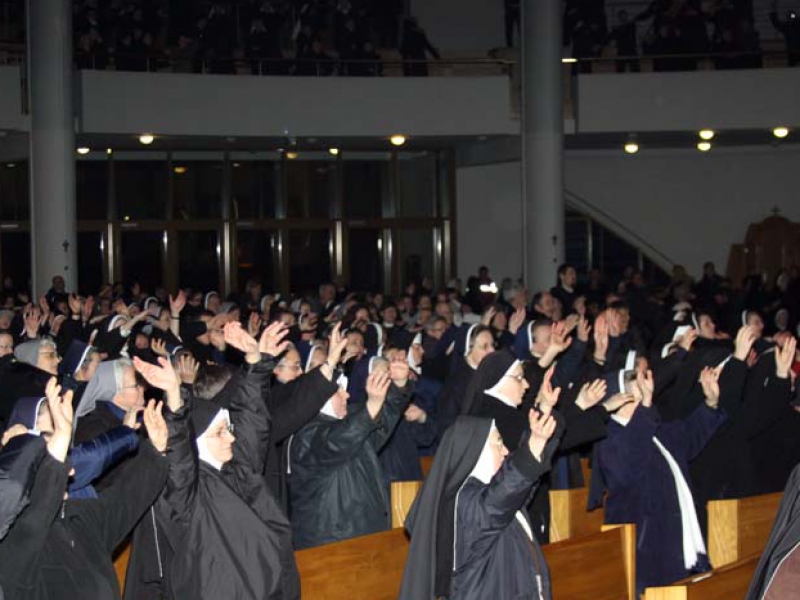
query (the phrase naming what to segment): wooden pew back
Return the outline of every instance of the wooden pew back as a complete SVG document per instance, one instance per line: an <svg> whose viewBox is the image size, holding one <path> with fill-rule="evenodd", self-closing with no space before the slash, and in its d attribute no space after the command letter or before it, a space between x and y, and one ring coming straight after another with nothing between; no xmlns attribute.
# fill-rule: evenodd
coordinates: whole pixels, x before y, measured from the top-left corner
<svg viewBox="0 0 800 600"><path fill-rule="evenodd" d="M419 458L420 462L421 469L423 473L423 478L427 477L427 476L431 469L434 457L435 456L424 456Z"/></svg>
<svg viewBox="0 0 800 600"><path fill-rule="evenodd" d="M409 541L403 529L399 528L327 545L294 552L301 579L302 597L317 600L397 600L409 545Z"/></svg>
<svg viewBox="0 0 800 600"><path fill-rule="evenodd" d="M670 586L651 588L647 588L645 592L645 600L741 600L745 597L760 557L755 555L745 559L725 566L708 573L694 576L678 582Z"/></svg>
<svg viewBox="0 0 800 600"><path fill-rule="evenodd" d="M550 523L550 542L557 542L576 537L587 535L601 531L604 521L604 512L601 508L593 511L587 511L588 487L565 490L553 490L549 491L551 508Z"/></svg>
<svg viewBox="0 0 800 600"><path fill-rule="evenodd" d="M543 549L551 575L553 596L554 600L582 599L603 600L635 600L635 564L636 538L634 525L604 526L605 531L546 545Z"/></svg>
<svg viewBox="0 0 800 600"><path fill-rule="evenodd" d="M709 558L713 567L718 568L739 561L762 552L770 533L783 493L775 493L738 499L713 501L708 502L708 514Z"/></svg>
<svg viewBox="0 0 800 600"><path fill-rule="evenodd" d="M301 580L303 597L318 600L395 600L398 594L410 542L401 528L388 531L300 551L295 553ZM554 600L567 600L571 598L591 598L595 600L635 600L635 526L624 525L578 539L547 545L543 549L552 578Z"/></svg>
<svg viewBox="0 0 800 600"><path fill-rule="evenodd" d="M418 493L422 486L423 481L402 481L391 483L390 497L392 514L392 528L403 528L405 519Z"/></svg>

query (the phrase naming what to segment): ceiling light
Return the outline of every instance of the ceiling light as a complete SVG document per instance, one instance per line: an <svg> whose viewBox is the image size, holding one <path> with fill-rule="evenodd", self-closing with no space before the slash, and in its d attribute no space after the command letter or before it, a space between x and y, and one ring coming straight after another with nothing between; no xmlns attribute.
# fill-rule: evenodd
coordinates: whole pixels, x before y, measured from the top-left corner
<svg viewBox="0 0 800 600"><path fill-rule="evenodd" d="M234 168L238 168L242 166L241 165L239 162L234 162L233 165Z"/></svg>
<svg viewBox="0 0 800 600"><path fill-rule="evenodd" d="M286 155L287 159L292 160L294 160L298 158L298 153L293 151L288 151L290 152L286 152Z"/></svg>
<svg viewBox="0 0 800 600"><path fill-rule="evenodd" d="M107 155L111 155L113 152L112 148L107 148L106 151Z"/></svg>
<svg viewBox="0 0 800 600"><path fill-rule="evenodd" d="M703 142L699 142L697 145L697 149L702 152L707 152L712 149L712 144L709 142L705 141Z"/></svg>
<svg viewBox="0 0 800 600"><path fill-rule="evenodd" d="M704 129L699 131L699 137L704 140L708 141L714 138L716 133L712 130L708 129Z"/></svg>
<svg viewBox="0 0 800 600"><path fill-rule="evenodd" d="M633 141L628 141L624 146L624 151L628 154L636 154L639 150L639 146L637 142Z"/></svg>
<svg viewBox="0 0 800 600"><path fill-rule="evenodd" d="M571 57L565 57L560 60L564 64L573 64L578 62L577 58Z"/></svg>
<svg viewBox="0 0 800 600"><path fill-rule="evenodd" d="M175 166L173 170L177 174L183 174L187 172L187 167L185 166Z"/></svg>
<svg viewBox="0 0 800 600"><path fill-rule="evenodd" d="M786 127L780 126L774 128L772 132L775 137L780 139L785 138L789 135L789 129Z"/></svg>
<svg viewBox="0 0 800 600"><path fill-rule="evenodd" d="M392 145L397 146L401 146L405 144L407 140L406 136L401 134L395 134L390 137L390 141Z"/></svg>
<svg viewBox="0 0 800 600"><path fill-rule="evenodd" d="M7 163L6 166L8 168L14 168L16 167L16 163L15 163L11 162L13 163Z"/></svg>
<svg viewBox="0 0 800 600"><path fill-rule="evenodd" d="M153 134L147 133L140 135L139 140L141 144L146 145L152 144L155 138Z"/></svg>
<svg viewBox="0 0 800 600"><path fill-rule="evenodd" d="M340 151L339 150L338 148L329 148L329 153L333 156L338 156Z"/></svg>
<svg viewBox="0 0 800 600"><path fill-rule="evenodd" d="M81 147L77 148L77 153L81 155L86 155L90 152L90 148L86 147Z"/></svg>

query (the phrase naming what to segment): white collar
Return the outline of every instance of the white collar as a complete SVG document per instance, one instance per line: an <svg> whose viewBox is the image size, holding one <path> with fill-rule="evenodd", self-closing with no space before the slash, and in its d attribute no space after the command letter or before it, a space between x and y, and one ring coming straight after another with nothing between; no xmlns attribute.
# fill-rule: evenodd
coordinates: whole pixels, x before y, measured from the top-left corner
<svg viewBox="0 0 800 600"><path fill-rule="evenodd" d="M511 376L513 372L522 362L516 359L503 375L499 381L491 388L483 391L488 395L493 397L499 400L505 404L513 408L517 408L518 405L511 400L504 394L499 391L504 378Z"/></svg>
<svg viewBox="0 0 800 600"><path fill-rule="evenodd" d="M196 444L198 451L198 458L213 467L220 472L224 463L222 463L214 458L207 444L206 433L225 419L230 423L230 412L226 409L220 409L212 420L207 428L200 436L196 438Z"/></svg>

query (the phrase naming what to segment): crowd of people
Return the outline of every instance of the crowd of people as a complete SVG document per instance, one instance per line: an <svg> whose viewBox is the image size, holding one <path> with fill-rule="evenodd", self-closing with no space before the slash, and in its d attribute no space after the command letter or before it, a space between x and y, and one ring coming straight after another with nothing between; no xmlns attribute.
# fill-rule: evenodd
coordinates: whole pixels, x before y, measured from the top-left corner
<svg viewBox="0 0 800 600"><path fill-rule="evenodd" d="M85 69L106 69L112 65L118 71L141 71L205 72L223 74L237 73L241 65L255 75L350 76L381 76L384 67L376 48L399 50L404 62L404 75L427 75L426 56L440 57L414 18L406 18L404 1L338 0L253 0L239 4L150 1L122 1L76 0L74 7L74 27L76 66Z"/></svg>
<svg viewBox="0 0 800 600"><path fill-rule="evenodd" d="M549 539L549 490L589 486L591 507L604 507L606 522L637 524L637 589L666 584L710 568L704 541L706 501L782 490L800 457L797 330L800 313L800 270L782 271L773 282L754 276L736 289L707 263L698 282L677 266L668 287L655 291L634 268L609 287L595 270L580 283L574 266L562 265L552 290L530 290L509 279L496 286L486 267L466 282L435 291L413 283L397 297L324 283L313 293L284 298L250 279L243 294L224 297L212 290L147 290L139 286L106 285L93 296L70 294L60 276L36 303L19 291L8 295L0 312L0 587L9 598L120 598L111 556L125 538L133 540L124 598L300 598L300 584L293 552L390 528L389 493L391 481L423 480L419 457L434 454L433 464L406 522L411 541L401 599L551 597L549 576L540 546ZM591 457L592 481L583 481L580 458Z"/></svg>

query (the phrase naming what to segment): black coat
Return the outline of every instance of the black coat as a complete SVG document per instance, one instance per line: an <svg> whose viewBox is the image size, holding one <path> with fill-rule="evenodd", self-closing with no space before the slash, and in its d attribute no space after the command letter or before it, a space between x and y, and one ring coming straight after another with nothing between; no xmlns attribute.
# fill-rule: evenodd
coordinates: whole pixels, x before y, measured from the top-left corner
<svg viewBox="0 0 800 600"><path fill-rule="evenodd" d="M167 550L159 554L171 597L177 600L235 598L242 600L295 600L300 598L299 579L292 550L290 525L267 486L263 473L269 438L269 416L261 397L261 391L274 366L272 360L262 360L258 365L243 367L244 372L225 401L229 408L236 439L233 459L218 470L198 459L195 437L203 432L194 432L189 423L191 402L176 413L167 414L170 428L170 473L164 491L155 506L155 515L164 537L159 544ZM152 573L144 563L140 573ZM155 548L143 548L144 552L155 554Z"/></svg>
<svg viewBox="0 0 800 600"><path fill-rule="evenodd" d="M0 540L2 540L18 515L22 512L29 502L30 491L35 479L36 472L47 451L44 440L41 436L23 435L12 438L7 445L0 450Z"/></svg>
<svg viewBox="0 0 800 600"><path fill-rule="evenodd" d="M168 469L167 460L148 443L143 445L135 461L136 476L117 480L99 499L63 501L63 494L66 489L70 466L47 455L41 463L31 495L31 504L19 517L0 548L0 581L9 598L25 600L72 600L76 598L90 598L94 600L118 600L120 592L111 554L125 538L150 504L154 501L164 484Z"/></svg>
<svg viewBox="0 0 800 600"><path fill-rule="evenodd" d="M794 469L785 489L784 495L769 538L754 575L747 595L745 600L761 600L784 558L796 550L800 542L800 465Z"/></svg>
<svg viewBox="0 0 800 600"><path fill-rule="evenodd" d="M456 499L456 535L452 600L513 600L524 598L549 600L551 596L549 574L544 557L535 537L529 537L515 516L527 502L537 481L549 470L551 452L545 451L542 462L537 461L527 447L523 446L508 458L488 485L473 477L468 478Z"/></svg>
<svg viewBox="0 0 800 600"><path fill-rule="evenodd" d="M46 385L52 375L31 365L13 360L8 362L0 374L0 423L6 423L17 400L23 397L43 397Z"/></svg>
<svg viewBox="0 0 800 600"><path fill-rule="evenodd" d="M289 513L289 496L286 478L287 456L287 441L290 436L296 433L316 416L329 398L335 393L338 387L335 381L328 381L318 368L287 384L275 383L266 395L268 409L272 417L272 428L270 434L270 445L266 458L265 474L268 486L279 502L285 513Z"/></svg>
<svg viewBox="0 0 800 600"><path fill-rule="evenodd" d="M413 386L409 384L403 390L391 385L382 409L375 420L371 418L365 404L352 406L352 411L341 421L321 413L290 440L289 484L291 499L291 516L295 546L298 550L385 530L389 527L389 503L377 454L391 435L409 402Z"/></svg>

